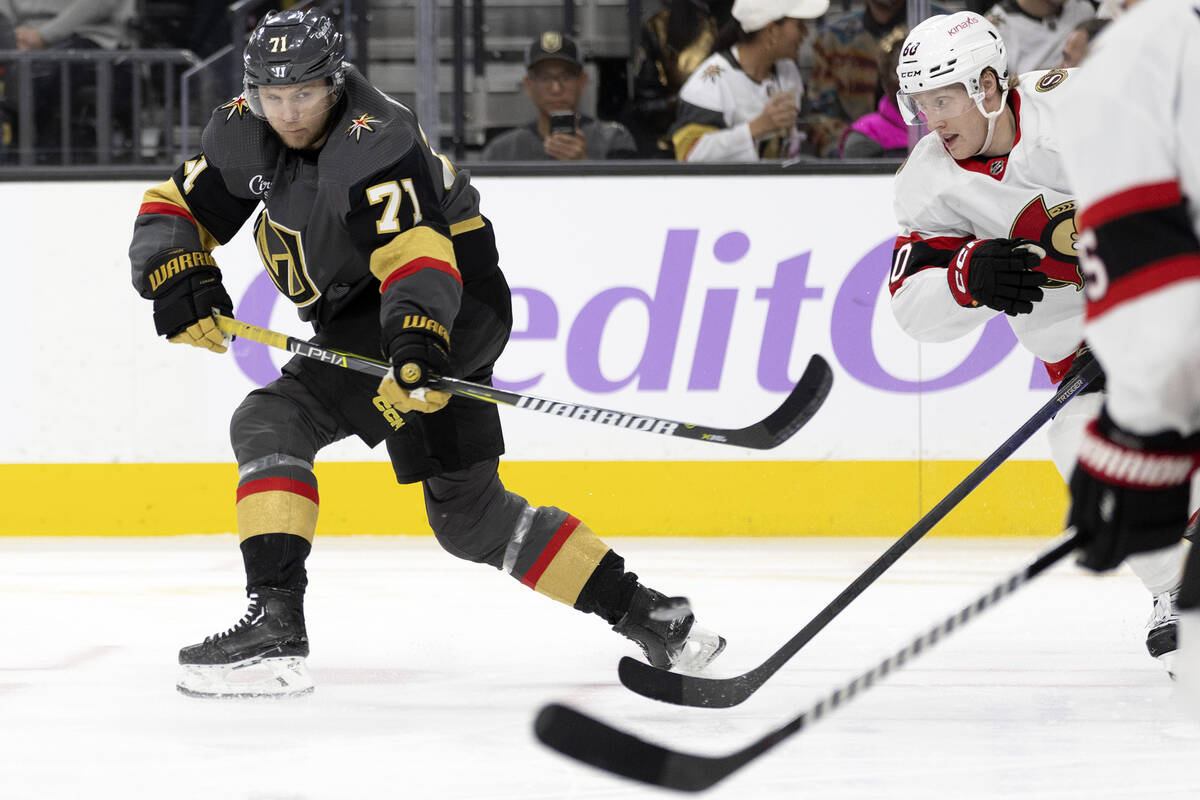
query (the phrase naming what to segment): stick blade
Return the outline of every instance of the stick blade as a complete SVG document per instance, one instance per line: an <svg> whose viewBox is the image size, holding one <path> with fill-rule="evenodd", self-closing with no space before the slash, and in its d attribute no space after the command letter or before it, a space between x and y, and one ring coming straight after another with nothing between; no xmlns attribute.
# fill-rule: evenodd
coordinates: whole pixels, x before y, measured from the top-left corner
<svg viewBox="0 0 1200 800"><path fill-rule="evenodd" d="M663 670L629 657L623 657L618 666L618 675L621 683L632 691L647 698L682 706L714 708L728 708L739 704L749 697L757 687L753 679L753 673L731 678L711 678L681 674Z"/></svg>
<svg viewBox="0 0 1200 800"><path fill-rule="evenodd" d="M723 767L723 759L689 755L670 750L609 726L602 722L561 704L548 704L539 711L534 724L535 735L543 744L569 757L605 771L644 783L682 791L696 792L708 788L729 773Z"/></svg>
<svg viewBox="0 0 1200 800"><path fill-rule="evenodd" d="M759 423L730 433L730 442L743 446L758 449L771 449L784 443L811 419L822 406L832 387L833 372L829 364L822 356L813 354L802 376L780 407Z"/></svg>

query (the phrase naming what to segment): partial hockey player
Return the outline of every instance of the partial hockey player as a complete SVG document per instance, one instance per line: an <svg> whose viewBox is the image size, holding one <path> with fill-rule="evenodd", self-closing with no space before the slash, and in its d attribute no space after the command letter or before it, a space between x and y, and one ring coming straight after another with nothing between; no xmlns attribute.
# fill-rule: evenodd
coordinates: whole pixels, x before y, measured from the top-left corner
<svg viewBox="0 0 1200 800"><path fill-rule="evenodd" d="M1088 539L1079 563L1096 570L1113 569L1131 552L1174 550L1197 499L1197 469L1200 465L1200 1L1145 0L1122 16L1097 41L1063 110L1076 124L1063 135L1063 159L1080 203L1081 251L1088 280L1086 336L1108 375L1107 397L1097 419L1089 425L1072 481L1070 522ZM1200 688L1200 548L1191 547L1178 600L1181 645L1175 667L1184 682Z"/></svg>
<svg viewBox="0 0 1200 800"><path fill-rule="evenodd" d="M370 447L385 442L397 482L422 482L429 523L439 543L454 556L502 569L528 587L582 611L596 614L639 645L654 666L699 669L720 653L725 640L698 627L687 601L648 589L582 521L555 507L535 507L502 486L496 470L504 444L496 406L427 389L430 375L445 374L487 384L512 327L510 290L500 269L493 232L468 177L431 148L411 111L375 88L344 60L343 40L329 19L309 9L267 14L245 48L244 93L216 109L201 138L202 152L183 163L169 180L145 193L130 247L134 287L152 304L158 334L219 353L227 349L211 315L233 311L211 250L230 239L261 205L253 230L262 262L278 288L314 327L321 346L373 355L390 361L394 368L382 382L316 361L294 358L276 381L249 394L233 415L230 435L238 466L237 519L251 606L235 626L180 651L185 694L214 696L305 693L313 687L304 661L310 649L304 622L305 565L316 528L319 497L312 462L324 446L355 434Z"/></svg>
<svg viewBox="0 0 1200 800"><path fill-rule="evenodd" d="M895 209L902 232L896 242L890 281L893 314L905 331L922 342L946 342L966 335L1002 312L1022 345L1043 361L1052 380L1058 382L1092 358L1083 345L1084 279L1075 249L1075 199L1061 159L1060 132L1075 121L1060 108L1076 77L1074 70L1051 70L1010 77L1004 42L986 18L970 11L928 18L908 34L899 63L899 106L910 124L924 123L929 129L896 176ZM1128 560L1155 599L1146 646L1153 656L1166 659L1175 648L1176 619L1171 600L1181 578L1183 545ZM1060 411L1048 429L1052 457L1063 479L1069 478L1085 425L1100 408L1103 382L1097 381Z"/></svg>

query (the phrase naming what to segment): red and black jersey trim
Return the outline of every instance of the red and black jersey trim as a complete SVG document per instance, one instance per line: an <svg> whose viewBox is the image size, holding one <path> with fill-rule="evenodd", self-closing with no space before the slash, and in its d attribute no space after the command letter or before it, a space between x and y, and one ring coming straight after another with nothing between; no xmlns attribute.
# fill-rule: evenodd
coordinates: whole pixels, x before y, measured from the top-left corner
<svg viewBox="0 0 1200 800"><path fill-rule="evenodd" d="M898 236L894 246L892 267L889 279L889 289L893 296L907 278L923 270L934 267L947 268L960 247L966 243L972 241L972 237L952 237L946 236L925 238L916 232L905 236Z"/></svg>
<svg viewBox="0 0 1200 800"><path fill-rule="evenodd" d="M191 221L200 225L222 244L228 243L260 204L260 199L238 197L230 192L220 169L209 163L205 169L196 176L190 189L184 192L186 177L183 164L176 168L172 178L192 215ZM187 214L162 208L160 203L148 209L147 204L142 207L139 213L166 213L188 218Z"/></svg>
<svg viewBox="0 0 1200 800"><path fill-rule="evenodd" d="M1108 283L1103 297L1089 301L1087 313L1090 319L1126 301L1180 280L1200 278L1200 241L1192 227L1187 205L1177 182L1171 181L1135 187L1110 196L1088 207L1080 216L1081 228L1092 232L1089 255L1104 265Z"/></svg>

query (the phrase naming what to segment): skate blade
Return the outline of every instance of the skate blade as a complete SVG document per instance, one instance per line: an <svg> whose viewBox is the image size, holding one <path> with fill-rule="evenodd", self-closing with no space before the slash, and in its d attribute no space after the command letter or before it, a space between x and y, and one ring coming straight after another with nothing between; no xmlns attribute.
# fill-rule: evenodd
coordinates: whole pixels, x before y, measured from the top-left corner
<svg viewBox="0 0 1200 800"><path fill-rule="evenodd" d="M1177 678L1174 668L1175 655L1176 651L1169 651L1171 652L1163 653L1156 658L1165 669L1168 675L1172 680L1176 680Z"/></svg>
<svg viewBox="0 0 1200 800"><path fill-rule="evenodd" d="M722 653L726 646L726 639L712 632L694 625L691 630L682 650L671 671L687 674L694 674L703 670Z"/></svg>
<svg viewBox="0 0 1200 800"><path fill-rule="evenodd" d="M175 687L180 693L190 697L205 698L279 698L303 696L314 692L314 684L302 656L271 658L258 658L225 665L184 665L184 674Z"/></svg>

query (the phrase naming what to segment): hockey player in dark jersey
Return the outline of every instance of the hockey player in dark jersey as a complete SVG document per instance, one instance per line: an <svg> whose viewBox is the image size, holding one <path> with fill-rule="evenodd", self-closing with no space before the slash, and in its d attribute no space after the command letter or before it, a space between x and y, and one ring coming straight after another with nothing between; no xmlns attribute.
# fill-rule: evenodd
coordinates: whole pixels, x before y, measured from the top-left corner
<svg viewBox="0 0 1200 800"><path fill-rule="evenodd" d="M249 394L232 416L230 435L239 470L236 515L251 607L233 628L180 650L181 692L209 696L305 693L313 687L304 662L309 650L304 621L305 564L316 527L319 497L312 462L323 447L354 434L370 446L385 443L398 482L422 482L428 519L439 544L455 556L504 570L538 592L601 618L639 645L654 666L698 669L720 653L725 640L698 627L688 604L643 586L618 555L577 519L555 507L535 507L502 486L496 470L504 445L496 406L427 389L430 376L442 374L488 383L511 330L511 300L491 229L468 177L431 148L411 111L370 85L345 59L342 38L328 19L310 10L267 14L245 49L245 93L216 110L202 137L202 153L185 162L169 180L145 193L130 247L134 287L152 303L156 331L170 339L224 353L225 344L211 314L233 312L211 250L230 239L255 211L254 238L265 268L324 346L389 359L394 368L382 382L319 362L294 357L278 380Z"/></svg>

